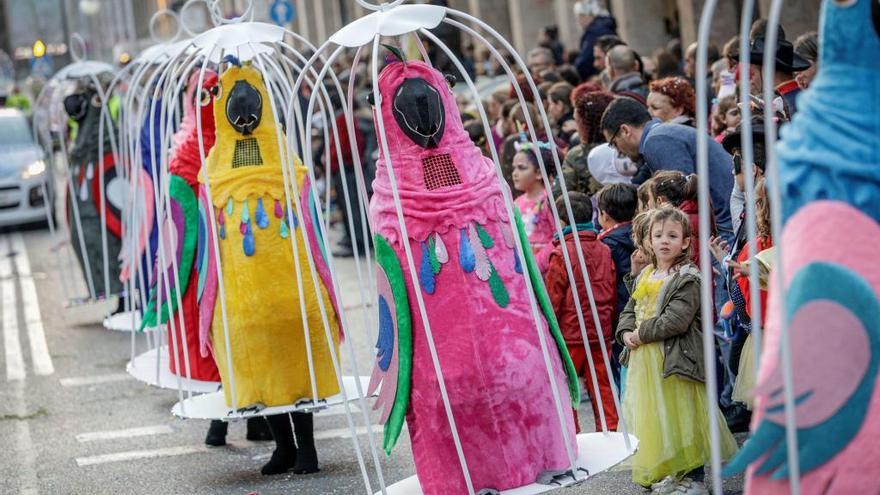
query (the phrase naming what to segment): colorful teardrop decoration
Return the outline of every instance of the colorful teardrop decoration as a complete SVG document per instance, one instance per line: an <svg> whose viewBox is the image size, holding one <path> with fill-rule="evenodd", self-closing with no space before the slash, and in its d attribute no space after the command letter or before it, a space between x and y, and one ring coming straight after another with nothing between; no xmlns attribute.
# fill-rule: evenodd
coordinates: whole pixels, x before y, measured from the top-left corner
<svg viewBox="0 0 880 495"><path fill-rule="evenodd" d="M490 235L485 231L481 225L475 223L477 233L481 242L483 247L487 249L494 247L494 242Z"/></svg>
<svg viewBox="0 0 880 495"><path fill-rule="evenodd" d="M244 223L248 222L250 219L249 209L247 200L245 200L242 205L241 218L241 222Z"/></svg>
<svg viewBox="0 0 880 495"><path fill-rule="evenodd" d="M234 202L232 198L230 197L227 202L226 209L227 215L232 215L234 212Z"/></svg>
<svg viewBox="0 0 880 495"><path fill-rule="evenodd" d="M435 289L435 282L434 273L430 259L430 250L423 240L420 244L422 254L420 263L419 276L420 283L424 292L430 295L434 293Z"/></svg>
<svg viewBox="0 0 880 495"><path fill-rule="evenodd" d="M470 273L474 270L476 261L468 239L468 235L465 228L461 228L460 231L459 256L460 265L466 273Z"/></svg>
<svg viewBox="0 0 880 495"><path fill-rule="evenodd" d="M515 249L512 251L513 253L515 265L514 266L515 270L518 274L522 274L523 273L522 266L518 252Z"/></svg>
<svg viewBox="0 0 880 495"><path fill-rule="evenodd" d="M429 258L433 274L436 275L440 273L441 265L436 255L436 248L434 238L433 236L428 236L428 244L427 251Z"/></svg>
<svg viewBox="0 0 880 495"><path fill-rule="evenodd" d="M435 253L437 260L442 264L447 263L449 258L447 249L444 242L439 234L435 233L433 236L434 241Z"/></svg>
<svg viewBox="0 0 880 495"><path fill-rule="evenodd" d="M509 294L491 262L489 263L490 273L488 280L493 298L500 308L506 308L510 300Z"/></svg>
<svg viewBox="0 0 880 495"><path fill-rule="evenodd" d="M254 255L255 249L255 241L253 233L251 227L251 222L249 221L245 224L245 228L243 234L242 245L245 255L249 257Z"/></svg>
<svg viewBox="0 0 880 495"><path fill-rule="evenodd" d="M226 224L224 212L221 208L218 213L218 220L219 230L218 234L220 239L222 240L226 238Z"/></svg>
<svg viewBox="0 0 880 495"><path fill-rule="evenodd" d="M87 167L86 171L80 184L79 197L80 201L83 202L87 201L89 198L89 188L88 186L92 177L92 164L90 163Z"/></svg>
<svg viewBox="0 0 880 495"><path fill-rule="evenodd" d="M474 253L475 263L475 268L477 276L480 280L485 281L489 279L492 268L486 251L474 223L468 226L469 234L469 240Z"/></svg>
<svg viewBox="0 0 880 495"><path fill-rule="evenodd" d="M506 246L511 249L515 249L515 244L513 236L513 232L510 225L501 225L500 229Z"/></svg>
<svg viewBox="0 0 880 495"><path fill-rule="evenodd" d="M274 200L274 215L277 219L281 219L284 215L284 211L279 200L275 199L277 200Z"/></svg>
<svg viewBox="0 0 880 495"><path fill-rule="evenodd" d="M289 235L289 229L287 225L286 220L282 219L280 222L279 230L279 234L282 239L287 239Z"/></svg>
<svg viewBox="0 0 880 495"><path fill-rule="evenodd" d="M269 219L264 207L262 198L258 198L255 213L255 218L257 226L262 229L266 229L269 225Z"/></svg>

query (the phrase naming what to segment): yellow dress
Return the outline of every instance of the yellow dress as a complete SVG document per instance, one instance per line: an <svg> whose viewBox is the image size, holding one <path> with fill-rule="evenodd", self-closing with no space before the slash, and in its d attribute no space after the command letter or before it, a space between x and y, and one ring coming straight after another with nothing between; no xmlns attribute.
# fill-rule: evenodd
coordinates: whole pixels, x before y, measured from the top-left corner
<svg viewBox="0 0 880 495"><path fill-rule="evenodd" d="M233 403L222 314L219 297L214 311L211 339L228 406L240 409L256 405L279 406L314 398L306 348L306 327L311 350L318 399L340 393L330 354L338 349L339 329L335 313L326 289L319 278L317 292L308 263L302 221L287 227L282 207L285 201L282 167L283 148L279 153L275 124L268 104L263 104L261 122L252 135L242 136L230 125L225 114L227 98L235 84L245 81L259 91L263 102L270 101L260 73L247 64L243 67L231 67L219 78L222 91L214 106L218 139L206 162L212 202L217 216L215 226L221 231L219 256L222 269L236 399ZM290 235L294 235L298 248L298 262L302 277L302 293L298 286ZM329 346L317 298L323 298L333 343ZM300 190L307 170L295 156L296 191ZM300 299L305 300L305 319L300 306ZM199 178L202 183L206 182L203 170ZM240 154L241 149L248 149L248 155ZM290 210L296 212L291 199Z"/></svg>
<svg viewBox="0 0 880 495"><path fill-rule="evenodd" d="M752 410L753 404L752 391L756 385L757 377L755 363L754 346L751 332L744 342L739 363L738 371L732 393L732 400L738 402L744 403L748 410Z"/></svg>
<svg viewBox="0 0 880 495"><path fill-rule="evenodd" d="M643 345L630 352L626 394L622 406L627 426L639 441L638 449L631 462L633 482L647 487L669 475L679 478L711 461L708 411L713 409L719 420L722 458L729 459L737 450L736 443L717 405L708 403L704 383L676 376L663 378L664 353L662 341ZM637 326L647 319L655 316L660 291L666 279L652 279L653 267L649 266L631 295L636 301L635 309Z"/></svg>

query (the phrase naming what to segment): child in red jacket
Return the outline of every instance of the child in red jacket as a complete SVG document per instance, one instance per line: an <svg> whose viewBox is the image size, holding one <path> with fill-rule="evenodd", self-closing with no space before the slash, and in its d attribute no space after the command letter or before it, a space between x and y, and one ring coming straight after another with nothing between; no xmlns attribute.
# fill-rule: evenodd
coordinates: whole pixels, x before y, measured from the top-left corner
<svg viewBox="0 0 880 495"><path fill-rule="evenodd" d="M569 279L562 250L562 243L558 238L554 240L554 248L549 258L549 266L545 276L545 281L552 306L576 369L579 375L584 377L586 387L591 399L597 431L601 428L601 419L598 406L600 401L608 429L617 430L618 413L614 403L607 365L612 358L611 347L614 336L612 321L615 315L617 306L616 273L610 249L597 238L597 233L592 223L593 211L590 196L577 192L568 192L574 217L572 222L568 217L563 199L559 197L556 202L564 228L564 243L569 255L589 346L590 366L582 334L573 291ZM576 250L575 229L577 230L590 284L595 301L601 332L597 331L588 296L586 285ZM603 342L606 353L603 357L600 338ZM580 430L575 409L575 426Z"/></svg>

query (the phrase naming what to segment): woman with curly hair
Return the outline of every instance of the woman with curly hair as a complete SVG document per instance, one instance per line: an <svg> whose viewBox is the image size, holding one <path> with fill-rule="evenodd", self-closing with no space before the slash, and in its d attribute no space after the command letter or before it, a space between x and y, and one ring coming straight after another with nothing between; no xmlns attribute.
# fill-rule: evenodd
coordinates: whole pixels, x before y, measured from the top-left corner
<svg viewBox="0 0 880 495"><path fill-rule="evenodd" d="M649 113L654 117L659 119L665 123L675 123L695 127L695 92L693 87L686 79L679 77L669 77L650 83L650 92L647 99Z"/></svg>
<svg viewBox="0 0 880 495"><path fill-rule="evenodd" d="M600 123L603 112L614 98L613 94L600 90L597 84L588 82L580 85L573 91L571 97L574 110L574 118L580 143L570 148L567 153L563 164L562 177L565 182L567 190L581 192L592 196L603 186L589 172L588 158L590 151L598 145L604 143L605 139L601 131ZM561 195L561 187L557 180L552 189L554 197Z"/></svg>

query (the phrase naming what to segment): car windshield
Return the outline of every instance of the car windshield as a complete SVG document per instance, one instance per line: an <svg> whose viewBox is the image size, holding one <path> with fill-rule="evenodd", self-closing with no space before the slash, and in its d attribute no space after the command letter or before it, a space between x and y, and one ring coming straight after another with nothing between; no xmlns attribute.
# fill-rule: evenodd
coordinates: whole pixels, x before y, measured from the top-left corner
<svg viewBox="0 0 880 495"><path fill-rule="evenodd" d="M0 118L0 147L16 145L31 144L32 142L30 131L26 120L22 117L14 116L10 117Z"/></svg>

